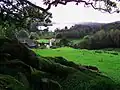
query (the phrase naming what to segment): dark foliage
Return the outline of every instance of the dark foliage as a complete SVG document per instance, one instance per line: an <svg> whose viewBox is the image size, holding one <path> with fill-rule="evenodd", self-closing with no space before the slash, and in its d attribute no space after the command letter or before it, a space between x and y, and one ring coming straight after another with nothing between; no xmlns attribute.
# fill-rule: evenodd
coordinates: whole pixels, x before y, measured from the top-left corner
<svg viewBox="0 0 120 90"><path fill-rule="evenodd" d="M37 26L41 25L45 26L52 21L49 19L51 18L51 14L46 11L46 10L41 7L37 6L29 1L30 0L1 0L0 3L0 28L3 34L5 34L2 36L8 37L10 38L14 36L15 37L16 32L17 32L22 29L26 30L33 31L33 32L38 30L37 27ZM43 12L44 10L44 14Z"/></svg>
<svg viewBox="0 0 120 90"><path fill-rule="evenodd" d="M60 39L55 42L55 45L61 47L68 46L72 46L72 42L66 38L64 37Z"/></svg>
<svg viewBox="0 0 120 90"><path fill-rule="evenodd" d="M120 46L120 30L112 30L104 32L106 31L102 30L100 30L102 31L99 31L92 35L87 38L83 38L83 40L79 43L78 43L76 47L79 48L94 49L110 48L119 48Z"/></svg>

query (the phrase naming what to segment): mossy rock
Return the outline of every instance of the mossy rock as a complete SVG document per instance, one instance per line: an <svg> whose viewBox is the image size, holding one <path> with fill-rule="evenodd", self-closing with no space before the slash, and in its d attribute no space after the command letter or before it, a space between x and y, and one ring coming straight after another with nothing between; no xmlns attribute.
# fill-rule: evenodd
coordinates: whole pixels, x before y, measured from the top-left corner
<svg viewBox="0 0 120 90"><path fill-rule="evenodd" d="M12 40L6 37L7 38L0 38L0 45L1 47L4 43L8 42L11 43L12 41Z"/></svg>
<svg viewBox="0 0 120 90"><path fill-rule="evenodd" d="M0 90L27 90L24 85L17 80L15 78L8 75L4 75L0 74Z"/></svg>
<svg viewBox="0 0 120 90"><path fill-rule="evenodd" d="M28 78L24 73L18 72L16 76L15 75L15 79L16 79L23 84L26 88L26 89L30 89L30 78L28 81Z"/></svg>
<svg viewBox="0 0 120 90"><path fill-rule="evenodd" d="M42 79L42 84L43 90L61 90L62 88L60 84L56 81L46 78L42 78L41 81Z"/></svg>
<svg viewBox="0 0 120 90"><path fill-rule="evenodd" d="M19 40L11 40L4 38L0 38L0 44L1 42L0 49L0 58L4 59L4 54L8 54L12 57L8 58L5 56L5 59L9 60L14 59L18 59L22 61L28 65L29 65L35 68L39 69L39 59L35 53L26 46L18 41ZM4 61L3 59L2 61Z"/></svg>
<svg viewBox="0 0 120 90"><path fill-rule="evenodd" d="M53 62L55 61L50 60L49 61L47 57L47 59L42 57L40 57L39 62L39 64L41 68L40 70L44 72L46 72L62 77L67 77L69 73L70 74L71 74L77 71L77 70L71 67L66 66L58 63ZM64 74L63 75L63 73L64 73Z"/></svg>
<svg viewBox="0 0 120 90"><path fill-rule="evenodd" d="M0 63L0 73L7 74L14 75L19 72L21 72L25 74L26 75L32 74L31 73L31 71L30 66L29 66L23 62L19 60L15 60L17 59L14 60L3 62Z"/></svg>
<svg viewBox="0 0 120 90"><path fill-rule="evenodd" d="M31 87L32 85L31 89L32 88L35 90L61 90L62 88L60 84L56 81L51 79L51 77L55 76L49 73L38 71L35 72L33 72L31 76L32 76L31 79Z"/></svg>
<svg viewBox="0 0 120 90"><path fill-rule="evenodd" d="M63 88L63 90L116 90L115 84L111 79L106 77L100 76L93 74L94 75L90 74L91 75L81 72L77 72L72 75L69 75L64 81L60 82L60 84Z"/></svg>
<svg viewBox="0 0 120 90"><path fill-rule="evenodd" d="M12 61L1 62L0 65L0 73L5 74L12 76L20 82L25 85L26 88L29 88L29 83L31 74L31 70L30 67L23 62L19 60L10 60Z"/></svg>

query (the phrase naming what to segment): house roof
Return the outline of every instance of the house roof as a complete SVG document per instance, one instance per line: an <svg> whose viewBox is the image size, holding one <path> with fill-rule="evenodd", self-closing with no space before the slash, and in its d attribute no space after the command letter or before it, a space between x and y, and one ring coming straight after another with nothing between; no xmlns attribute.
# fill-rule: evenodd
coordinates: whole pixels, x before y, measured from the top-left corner
<svg viewBox="0 0 120 90"><path fill-rule="evenodd" d="M29 46L32 47L37 45L34 41L28 38L18 38L18 39L21 43L25 43Z"/></svg>

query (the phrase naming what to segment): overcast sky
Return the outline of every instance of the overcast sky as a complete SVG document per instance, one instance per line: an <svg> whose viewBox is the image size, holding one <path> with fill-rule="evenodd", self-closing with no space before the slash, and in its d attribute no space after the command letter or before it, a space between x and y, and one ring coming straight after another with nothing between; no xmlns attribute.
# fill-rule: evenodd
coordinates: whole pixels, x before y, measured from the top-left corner
<svg viewBox="0 0 120 90"><path fill-rule="evenodd" d="M55 24L57 25L54 25L54 28L58 27L58 28L66 26L64 24L71 26L72 24L82 22L100 22L104 23L109 22L120 21L120 14L114 13L115 14L104 13L99 12L101 11L94 10L92 7L86 8L82 5L84 4L75 5L75 3L69 3L66 5L59 5L56 7L53 6L49 11L51 12L53 17L52 20L54 22L60 23L59 25ZM42 6L41 2L43 1L41 0L30 0L34 3L35 3L40 6L45 7L43 6ZM51 28L53 28L52 26Z"/></svg>

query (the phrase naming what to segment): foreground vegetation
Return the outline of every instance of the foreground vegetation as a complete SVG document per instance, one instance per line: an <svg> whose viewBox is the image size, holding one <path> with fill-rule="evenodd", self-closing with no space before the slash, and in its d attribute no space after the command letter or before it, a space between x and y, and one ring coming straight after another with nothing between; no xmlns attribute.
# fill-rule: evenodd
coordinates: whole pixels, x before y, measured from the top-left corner
<svg viewBox="0 0 120 90"><path fill-rule="evenodd" d="M0 41L0 90L102 90L119 90L119 88L117 84L115 84L115 82L109 78L103 75L98 73L99 72L94 72L89 69L88 69L81 65L77 64L76 64L61 57L44 57L39 55L39 58L33 51L28 48L23 44L19 43L17 40L13 40L2 38L4 39L0 39L1 43Z"/></svg>
<svg viewBox="0 0 120 90"><path fill-rule="evenodd" d="M54 57L57 56L61 56L65 58L70 61L72 61L78 64L82 64L87 65L97 66L102 73L107 76L111 78L117 82L120 83L120 61L119 63L120 59L120 52L114 51L109 51L112 49L98 50L90 50L80 49L76 49L65 47L61 48L53 49L34 49L34 50L38 55L45 56L50 56Z"/></svg>

